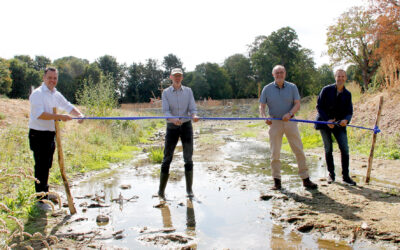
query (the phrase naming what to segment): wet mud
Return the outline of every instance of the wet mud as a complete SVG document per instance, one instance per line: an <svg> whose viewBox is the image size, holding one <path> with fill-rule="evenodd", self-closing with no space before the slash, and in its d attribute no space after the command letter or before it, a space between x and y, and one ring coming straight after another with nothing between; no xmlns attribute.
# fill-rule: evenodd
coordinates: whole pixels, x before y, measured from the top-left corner
<svg viewBox="0 0 400 250"><path fill-rule="evenodd" d="M272 181L269 163L269 147L267 142L258 138L243 138L231 135L234 128L221 124L204 123L195 127L194 172L194 199L186 199L184 170L181 147L178 145L170 171L171 175L166 190L167 201L154 196L158 190L160 166L147 160L147 153L143 152L132 161L75 182L72 188L77 214L72 216L66 216L67 208L52 219L58 225L48 229L61 240L55 247L122 249L282 249L357 249L362 248L395 249L399 247L400 233L390 226L380 227L386 220L382 214L374 214L374 209L381 209L381 202L392 209L395 214L400 202L399 196L386 187L372 188L364 186L349 187L340 182L330 185L325 184L326 170L320 156L307 155L311 176L319 185L319 189L314 191L304 189L298 176L296 161L290 153L281 153L283 191L271 191ZM364 209L373 214L367 219L362 213ZM160 133L160 141L164 134Z"/></svg>

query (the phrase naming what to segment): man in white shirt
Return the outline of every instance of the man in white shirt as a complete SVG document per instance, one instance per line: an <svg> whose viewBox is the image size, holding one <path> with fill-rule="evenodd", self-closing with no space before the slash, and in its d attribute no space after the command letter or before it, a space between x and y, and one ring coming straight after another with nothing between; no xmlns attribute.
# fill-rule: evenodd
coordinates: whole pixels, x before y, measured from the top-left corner
<svg viewBox="0 0 400 250"><path fill-rule="evenodd" d="M49 190L48 183L49 171L52 165L54 150L55 152L55 125L54 120L68 121L72 119L71 115L78 117L83 117L83 114L69 102L68 102L62 94L55 89L58 81L58 72L56 68L52 67L47 67L45 71L42 85L33 91L29 98L31 109L29 124L29 137L30 147L33 152L35 162L34 171L35 178L39 180L40 184L35 182L35 188L36 192L48 192ZM53 107L67 111L69 114L57 114L53 114ZM43 199L48 199L47 194ZM83 119L77 122L82 123Z"/></svg>

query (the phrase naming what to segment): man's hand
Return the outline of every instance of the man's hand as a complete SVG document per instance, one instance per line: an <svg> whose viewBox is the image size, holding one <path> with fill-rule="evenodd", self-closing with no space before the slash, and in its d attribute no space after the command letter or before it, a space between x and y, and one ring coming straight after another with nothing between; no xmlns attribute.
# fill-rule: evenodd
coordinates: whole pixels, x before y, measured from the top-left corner
<svg viewBox="0 0 400 250"><path fill-rule="evenodd" d="M333 129L335 125L333 124L327 124L328 127L332 129ZM335 122L335 119L330 119L332 120L328 120L328 122Z"/></svg>
<svg viewBox="0 0 400 250"><path fill-rule="evenodd" d="M272 120L267 119L266 121L265 119L265 122L267 125L271 125L272 124Z"/></svg>
<svg viewBox="0 0 400 250"><path fill-rule="evenodd" d="M65 122L66 121L72 120L72 117L70 115L64 114L59 114L61 115L57 115L57 120L60 120Z"/></svg>
<svg viewBox="0 0 400 250"><path fill-rule="evenodd" d="M78 122L80 124L81 124L85 121L83 119L79 119ZM78 118L82 118L85 116L81 114L81 115L78 116Z"/></svg>
<svg viewBox="0 0 400 250"><path fill-rule="evenodd" d="M290 120L292 118L291 114L288 113L286 114L282 117L282 121L286 122Z"/></svg>
<svg viewBox="0 0 400 250"><path fill-rule="evenodd" d="M182 125L182 121L176 118L172 118L174 119L167 119L170 121L175 125L178 126Z"/></svg>
<svg viewBox="0 0 400 250"><path fill-rule="evenodd" d="M198 122L199 121L199 117L197 115L193 115L192 118L194 122Z"/></svg>
<svg viewBox="0 0 400 250"><path fill-rule="evenodd" d="M346 119L342 120L339 122L339 124L340 126L345 127L347 126L348 122L348 120L344 120Z"/></svg>

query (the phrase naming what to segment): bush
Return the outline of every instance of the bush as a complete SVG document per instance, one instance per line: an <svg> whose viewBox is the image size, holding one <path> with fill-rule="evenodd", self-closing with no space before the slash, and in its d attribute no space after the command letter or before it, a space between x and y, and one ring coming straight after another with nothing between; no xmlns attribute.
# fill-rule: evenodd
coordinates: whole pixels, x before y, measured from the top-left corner
<svg viewBox="0 0 400 250"><path fill-rule="evenodd" d="M111 77L102 77L98 84L93 83L91 80L86 84L84 86L82 90L77 92L77 99L79 104L86 107L86 114L90 116L108 116L112 114L112 110L117 107L117 98L116 94L114 90L114 86L113 81Z"/></svg>

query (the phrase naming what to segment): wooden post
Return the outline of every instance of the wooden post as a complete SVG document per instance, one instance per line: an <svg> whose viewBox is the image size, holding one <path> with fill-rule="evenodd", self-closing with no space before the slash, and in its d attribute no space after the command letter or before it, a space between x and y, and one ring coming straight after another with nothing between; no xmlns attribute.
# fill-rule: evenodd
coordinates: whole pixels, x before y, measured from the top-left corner
<svg viewBox="0 0 400 250"><path fill-rule="evenodd" d="M64 185L67 197L68 202L68 206L71 214L75 214L77 212L76 211L73 200L70 190L69 185L65 171L64 166L64 160L62 147L61 140L61 132L59 128L59 125L57 120L55 120L56 138L58 157L58 161L60 168L60 170ZM57 115L57 109L53 107L53 113Z"/></svg>
<svg viewBox="0 0 400 250"><path fill-rule="evenodd" d="M367 185L368 184L370 180L370 178L372 167L372 163L374 154L374 150L377 134L375 133L374 132L372 140L372 144L370 154L368 161L368 165L366 179L365 181ZM375 127L378 126L379 126L379 122L381 114L381 112L383 104L383 96L381 96L380 99L377 116L376 115Z"/></svg>

